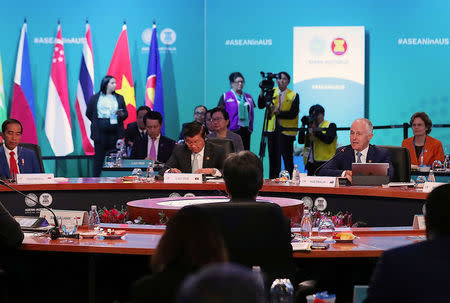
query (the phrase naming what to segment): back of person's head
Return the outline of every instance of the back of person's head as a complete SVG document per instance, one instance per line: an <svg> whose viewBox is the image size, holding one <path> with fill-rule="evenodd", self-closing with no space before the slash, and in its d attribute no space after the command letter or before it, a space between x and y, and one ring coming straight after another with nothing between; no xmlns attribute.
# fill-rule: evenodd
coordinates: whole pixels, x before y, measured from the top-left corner
<svg viewBox="0 0 450 303"><path fill-rule="evenodd" d="M177 265L189 270L195 270L207 264L228 261L228 257L226 247L221 232L217 223L210 215L200 208L188 207L184 207L169 220L166 230L159 242L155 254L152 258L151 263L153 272L159 272L171 265Z"/></svg>
<svg viewBox="0 0 450 303"><path fill-rule="evenodd" d="M161 126L163 122L163 118L161 114L162 113L160 113L156 111L149 111L143 118L144 124L146 124L146 122L148 119L153 120L158 120L158 121Z"/></svg>
<svg viewBox="0 0 450 303"><path fill-rule="evenodd" d="M316 104L312 106L311 106L309 110L309 116L312 117L318 117L316 116L320 113L325 114L325 110L320 104Z"/></svg>
<svg viewBox="0 0 450 303"><path fill-rule="evenodd" d="M2 123L2 132L4 136L7 129L7 126L11 124L18 124L20 126L22 134L23 132L23 127L20 121L16 119L11 118L7 119Z"/></svg>
<svg viewBox="0 0 450 303"><path fill-rule="evenodd" d="M176 303L262 303L267 302L265 297L262 283L250 269L234 264L229 263L227 264L216 264L206 267L199 272L188 277L184 282L178 293Z"/></svg>
<svg viewBox="0 0 450 303"><path fill-rule="evenodd" d="M425 212L427 234L428 238L435 236L450 236L450 224L449 226L450 218L450 184L446 184L440 186L436 188L428 195L426 203Z"/></svg>
<svg viewBox="0 0 450 303"><path fill-rule="evenodd" d="M191 137L191 138L199 134L202 134L202 137L205 138L206 136L206 132L203 125L200 123L196 121L188 123L187 123L184 129L184 136L187 137Z"/></svg>
<svg viewBox="0 0 450 303"><path fill-rule="evenodd" d="M233 153L228 156L224 162L223 175L227 189L232 199L254 199L257 195L263 184L263 165L260 159L253 153L249 151L242 151L238 153Z"/></svg>

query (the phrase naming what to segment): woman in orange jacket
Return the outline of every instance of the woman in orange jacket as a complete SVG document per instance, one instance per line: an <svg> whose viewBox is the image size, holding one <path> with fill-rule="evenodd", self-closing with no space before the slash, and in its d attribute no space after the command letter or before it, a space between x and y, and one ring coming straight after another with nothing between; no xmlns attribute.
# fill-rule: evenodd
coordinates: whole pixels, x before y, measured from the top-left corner
<svg viewBox="0 0 450 303"><path fill-rule="evenodd" d="M432 122L428 115L424 112L418 112L413 114L410 120L410 124L413 131L414 136L403 140L402 147L406 147L409 151L411 156L411 162L412 168L419 166L431 166L434 161L437 160L444 162L444 153L441 141L438 140L428 135L431 131L432 126Z"/></svg>

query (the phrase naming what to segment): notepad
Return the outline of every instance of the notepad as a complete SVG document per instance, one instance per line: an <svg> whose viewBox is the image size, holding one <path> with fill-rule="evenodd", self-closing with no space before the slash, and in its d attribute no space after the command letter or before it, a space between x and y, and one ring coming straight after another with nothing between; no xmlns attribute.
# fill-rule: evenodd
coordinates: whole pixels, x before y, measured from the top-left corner
<svg viewBox="0 0 450 303"><path fill-rule="evenodd" d="M295 251L311 251L311 243L309 242L291 242L291 244L294 252Z"/></svg>

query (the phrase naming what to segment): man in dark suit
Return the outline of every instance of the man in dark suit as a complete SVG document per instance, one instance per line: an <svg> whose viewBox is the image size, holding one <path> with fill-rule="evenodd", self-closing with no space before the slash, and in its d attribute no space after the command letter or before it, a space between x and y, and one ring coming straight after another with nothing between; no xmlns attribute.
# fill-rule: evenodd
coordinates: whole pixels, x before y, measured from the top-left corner
<svg viewBox="0 0 450 303"><path fill-rule="evenodd" d="M175 141L167 137L161 135L161 129L163 121L162 115L156 111L150 111L143 117L143 121L146 127L146 135L134 143L131 153L131 158L136 159L151 159L163 163L167 162L173 150L176 143Z"/></svg>
<svg viewBox="0 0 450 303"><path fill-rule="evenodd" d="M206 135L204 126L200 123L195 121L194 122L188 123L185 128L185 143L176 145L169 159L166 163L166 167L159 172L166 173L198 173L220 177L222 175L220 170L222 169L225 156L224 151L218 146L206 141L205 140Z"/></svg>
<svg viewBox="0 0 450 303"><path fill-rule="evenodd" d="M389 250L381 256L375 269L365 302L381 302L385 303L398 302L418 303L427 302L437 303L442 302L450 302L450 280L448 276L450 269L450 260L449 256L450 246L450 230L449 226L450 218L450 183L435 188L428 196L425 206L425 221L427 237L426 241L421 242Z"/></svg>
<svg viewBox="0 0 450 303"><path fill-rule="evenodd" d="M195 119L192 121L196 121L204 125L205 123L205 117L207 110L206 106L202 105L197 105L194 109L193 118ZM184 140L185 134L185 127L186 127L188 123L183 123L182 126L179 136L178 141L183 140ZM206 129L207 133L209 133L209 129Z"/></svg>
<svg viewBox="0 0 450 303"><path fill-rule="evenodd" d="M350 135L351 144L340 148L336 152L335 156L329 161L324 164L318 171L318 175L323 176L337 176L346 177L351 183L352 179L352 163L389 163L389 176L392 181L394 174L393 167L391 161L390 151L368 144L373 137L373 126L370 120L362 118L354 121L351 126Z"/></svg>
<svg viewBox="0 0 450 303"><path fill-rule="evenodd" d="M17 145L19 145L23 131L23 128L19 120L14 119L7 119L2 123L2 128L4 143L0 148L0 178L7 179L14 179L18 173L40 173L41 169L35 152L31 150Z"/></svg>
<svg viewBox="0 0 450 303"><path fill-rule="evenodd" d="M293 263L292 254L290 220L286 218L280 206L269 202L256 201L256 197L263 184L263 165L260 159L250 151L242 151L238 153L229 154L224 163L223 174L226 190L230 197L230 203L217 203L194 205L190 207L199 207L205 210L217 219L222 231L229 254L230 261L245 265L250 267L254 265L260 266L266 277L266 289L270 289L270 284L274 278L290 278L293 283L295 267Z"/></svg>
<svg viewBox="0 0 450 303"><path fill-rule="evenodd" d="M146 126L143 120L144 116L149 112L152 110L147 106L140 106L137 110L137 115L136 122L131 123L127 125L127 129L125 131L125 142L127 146L131 149L134 143L140 139L144 138L146 135Z"/></svg>

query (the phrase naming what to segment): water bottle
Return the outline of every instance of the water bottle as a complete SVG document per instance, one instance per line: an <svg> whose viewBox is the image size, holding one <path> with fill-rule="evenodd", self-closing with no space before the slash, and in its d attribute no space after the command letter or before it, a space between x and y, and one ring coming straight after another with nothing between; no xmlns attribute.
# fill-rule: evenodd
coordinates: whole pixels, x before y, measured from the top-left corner
<svg viewBox="0 0 450 303"><path fill-rule="evenodd" d="M92 205L91 208L91 210L89 214L88 224L88 228L92 230L93 229L94 229L100 225L100 219L97 211L97 207L96 205Z"/></svg>
<svg viewBox="0 0 450 303"><path fill-rule="evenodd" d="M153 161L149 160L147 168L146 175L147 180L154 181L154 174Z"/></svg>
<svg viewBox="0 0 450 303"><path fill-rule="evenodd" d="M299 172L297 164L295 164L294 167L292 174L292 183L297 184L301 183L300 182L300 172Z"/></svg>
<svg viewBox="0 0 450 303"><path fill-rule="evenodd" d="M272 284L270 291L270 302L273 303L293 303L294 301L294 289L289 279L276 279Z"/></svg>
<svg viewBox="0 0 450 303"><path fill-rule="evenodd" d="M435 182L435 176L433 170L433 168L431 168L428 175L427 180L429 182Z"/></svg>
<svg viewBox="0 0 450 303"><path fill-rule="evenodd" d="M300 231L302 236L305 237L311 237L312 235L312 222L310 214L308 209L304 209L304 211L300 226Z"/></svg>

